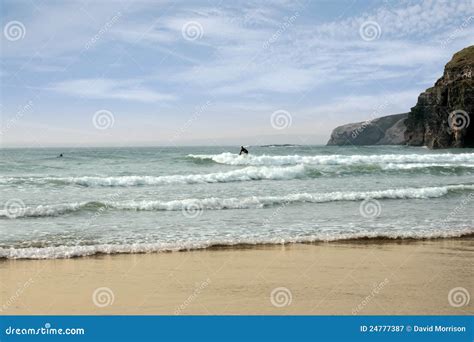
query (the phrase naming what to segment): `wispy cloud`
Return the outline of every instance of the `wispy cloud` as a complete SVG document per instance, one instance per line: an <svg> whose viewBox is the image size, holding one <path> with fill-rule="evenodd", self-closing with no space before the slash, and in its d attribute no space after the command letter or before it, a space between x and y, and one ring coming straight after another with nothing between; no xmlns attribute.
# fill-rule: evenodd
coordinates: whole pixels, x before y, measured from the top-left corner
<svg viewBox="0 0 474 342"><path fill-rule="evenodd" d="M460 23L463 17L474 11L468 2L425 2L415 5L396 4L392 6L387 3L379 8L356 17L319 24L314 24L298 18L286 27L282 26L292 13L305 13L304 7L285 13L274 11L260 15L258 35L247 33L254 28L246 26L244 31L236 22L243 23L241 19L232 21L227 18L241 18L242 13L221 10L204 18L200 15L172 20L175 30L186 20L200 21L205 28L202 43L219 49L197 66L190 66L172 79L188 84L207 84L214 93L226 95L261 92L269 92L293 94L307 91L321 85L328 86L331 82L365 83L405 77L422 66L431 72L430 65L437 65L448 60L453 51L443 49L440 44L441 39ZM360 36L360 25L369 20L377 22L380 27L380 38L375 41L364 41ZM264 45L273 35L278 37L271 45ZM267 15L265 20L260 18Z"/></svg>
<svg viewBox="0 0 474 342"><path fill-rule="evenodd" d="M156 103L160 103L160 125L175 132L202 101L210 99L216 104L195 122L189 136L214 136L217 125L222 136L242 133L234 129L243 115L247 123L245 131L273 133L267 119L273 110L284 109L294 114L293 134L319 129L318 135L329 134L331 127L353 120L366 120L376 105L385 104L380 115L406 111L416 102L417 95L432 84L441 74L444 65L456 51L474 42L474 5L472 0L446 1L428 0L371 2L347 0L331 2L281 0L269 2L249 1L225 2L147 1L115 0L111 2L68 1L60 4L51 0L30 2L5 0L6 10L1 12L2 23L12 20L22 21L26 29L26 37L17 41L2 40L1 90L5 93L2 112L7 116L30 97L42 97L35 102L36 113L63 115L63 95L93 100L110 100L110 106L118 105L124 117L138 106L145 117L155 121ZM373 40L361 37L361 25L372 21L379 30ZM200 31L195 39L189 39L182 31L192 21ZM152 125L137 121L137 131L143 134ZM387 94L394 94L388 101Z"/></svg>
<svg viewBox="0 0 474 342"><path fill-rule="evenodd" d="M59 82L54 84L50 87L52 90L72 96L76 96L89 99L114 99L146 102L171 101L176 99L175 95L164 93L160 93L140 85L139 81L135 80L122 80L100 79L78 79Z"/></svg>

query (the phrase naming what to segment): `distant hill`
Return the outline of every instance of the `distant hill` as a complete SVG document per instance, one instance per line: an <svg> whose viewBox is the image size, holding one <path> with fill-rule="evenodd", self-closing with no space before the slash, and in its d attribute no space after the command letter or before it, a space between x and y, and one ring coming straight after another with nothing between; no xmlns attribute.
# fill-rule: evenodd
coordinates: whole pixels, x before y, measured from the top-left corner
<svg viewBox="0 0 474 342"><path fill-rule="evenodd" d="M363 122L352 123L340 126L334 129L327 144L330 145L390 145L405 144L406 142L404 134L405 134L406 127L404 121L408 118L408 113L386 116Z"/></svg>

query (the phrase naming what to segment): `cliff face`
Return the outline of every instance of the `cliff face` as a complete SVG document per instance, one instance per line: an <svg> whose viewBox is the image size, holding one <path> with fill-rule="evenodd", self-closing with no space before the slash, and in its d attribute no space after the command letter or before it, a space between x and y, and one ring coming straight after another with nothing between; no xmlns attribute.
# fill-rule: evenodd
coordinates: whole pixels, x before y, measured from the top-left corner
<svg viewBox="0 0 474 342"><path fill-rule="evenodd" d="M403 114L397 114L378 118L368 121L348 124L340 126L334 129L327 144L330 145L392 145L405 144L405 121L408 115L407 113Z"/></svg>
<svg viewBox="0 0 474 342"><path fill-rule="evenodd" d="M445 67L443 76L437 81L433 87L420 94L416 105L411 110L405 123L406 127L405 137L407 144L416 146L425 145L431 148L474 147L474 123L469 123L474 111L474 83L473 79L474 67L474 45L457 52Z"/></svg>
<svg viewBox="0 0 474 342"><path fill-rule="evenodd" d="M406 144L416 146L427 146L431 148L474 147L474 123L470 122L474 115L474 46L470 46L456 53L450 62L446 64L443 76L437 81L435 85L419 95L417 104L413 107L409 113L387 116L365 122L354 123L340 126L333 130L328 145L383 145Z"/></svg>

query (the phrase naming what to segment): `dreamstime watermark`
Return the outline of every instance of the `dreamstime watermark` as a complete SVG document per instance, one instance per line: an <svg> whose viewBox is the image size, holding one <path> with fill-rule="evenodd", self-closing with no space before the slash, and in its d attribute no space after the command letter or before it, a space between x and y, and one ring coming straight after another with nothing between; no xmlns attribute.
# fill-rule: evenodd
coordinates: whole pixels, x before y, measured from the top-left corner
<svg viewBox="0 0 474 342"><path fill-rule="evenodd" d="M193 292L188 296L186 300L175 309L174 314L179 316L182 312L184 310L194 301L201 292L211 284L211 280L212 279L208 278L206 280L200 283L197 283L195 288Z"/></svg>
<svg viewBox="0 0 474 342"><path fill-rule="evenodd" d="M114 202L124 193L120 190L108 196L107 199L99 209L93 213L86 223L86 225L90 226L96 220L105 212L110 208L111 208L113 202Z"/></svg>
<svg viewBox="0 0 474 342"><path fill-rule="evenodd" d="M194 41L202 38L204 33L204 31L203 27L199 22L195 21L187 21L182 27L182 35L184 39L190 41Z"/></svg>
<svg viewBox="0 0 474 342"><path fill-rule="evenodd" d="M290 201L286 201L284 202L274 210L273 210L271 215L263 220L262 226L265 227L269 225L273 218L276 218L280 213L283 210L291 203Z"/></svg>
<svg viewBox="0 0 474 342"><path fill-rule="evenodd" d="M468 113L466 111L458 109L451 112L448 117L448 121L449 129L452 131L460 131L467 128L470 124L470 117Z"/></svg>
<svg viewBox="0 0 474 342"><path fill-rule="evenodd" d="M299 16L299 12L295 12L291 17L285 17L283 22L280 26L278 30L266 41L265 41L262 46L265 50L278 40L283 33L290 28Z"/></svg>
<svg viewBox="0 0 474 342"><path fill-rule="evenodd" d="M15 218L24 216L24 215L26 211L26 206L24 202L20 199L9 199L4 205L3 212L4 210L4 216L8 217L9 218Z"/></svg>
<svg viewBox="0 0 474 342"><path fill-rule="evenodd" d="M114 304L115 298L113 291L110 288L106 287L100 287L96 289L95 289L92 295L92 301L94 305L100 308L106 307Z"/></svg>
<svg viewBox="0 0 474 342"><path fill-rule="evenodd" d="M50 323L45 323L44 326L37 328L25 327L27 328L21 327L14 327L10 326L5 329L5 334L8 335L84 335L86 331L84 328L53 328Z"/></svg>
<svg viewBox="0 0 474 342"><path fill-rule="evenodd" d="M14 127L21 118L22 118L33 109L33 101L29 100L25 105L19 108L14 117L7 120L5 124L0 128L0 136L4 135L7 131Z"/></svg>
<svg viewBox="0 0 474 342"><path fill-rule="evenodd" d="M284 287L277 287L272 290L270 296L270 301L272 305L278 308L279 308L292 305L291 304L293 299L292 293L288 288Z"/></svg>
<svg viewBox="0 0 474 342"><path fill-rule="evenodd" d="M389 283L389 279L385 278L381 283L375 284L374 285L369 295L366 296L356 307L352 309L352 315L356 315L361 311L372 301L375 296L379 294L384 287Z"/></svg>
<svg viewBox="0 0 474 342"><path fill-rule="evenodd" d="M85 50L89 50L92 47L100 40L102 36L108 32L112 27L120 18L123 14L120 12L116 12L118 13L114 16L102 27L101 28L84 46Z"/></svg>
<svg viewBox="0 0 474 342"><path fill-rule="evenodd" d="M289 128L292 124L292 116L288 111L280 109L272 113L270 118L270 122L272 127L277 130L283 130Z"/></svg>
<svg viewBox="0 0 474 342"><path fill-rule="evenodd" d="M352 139L356 139L369 125L371 125L374 120L382 116L388 106L392 104L392 101L388 100L381 104L374 108L374 109L371 114L369 119L365 121L358 127L352 131L351 136Z"/></svg>
<svg viewBox="0 0 474 342"><path fill-rule="evenodd" d="M23 39L26 35L26 29L23 23L19 21L14 20L9 22L4 26L4 30L3 30L5 38L10 41L17 41Z"/></svg>
<svg viewBox="0 0 474 342"><path fill-rule="evenodd" d="M378 200L370 198L366 198L368 199L363 200L360 205L359 207L359 211L362 216L366 218L374 218L379 216L380 215L382 210L380 202Z"/></svg>
<svg viewBox="0 0 474 342"><path fill-rule="evenodd" d="M172 145L173 144L183 136L193 124L193 123L197 121L207 109L211 106L212 102L209 100L202 105L196 108L191 117L186 121L184 125L177 130L173 136L169 141Z"/></svg>
<svg viewBox="0 0 474 342"><path fill-rule="evenodd" d="M23 285L16 290L14 294L7 299L7 301L0 306L0 312L4 312L5 311L15 303L21 296L24 292L34 281L32 278L29 278Z"/></svg>
<svg viewBox="0 0 474 342"><path fill-rule="evenodd" d="M381 37L382 31L380 25L375 21L365 21L360 25L359 30L359 34L361 38L365 41L372 41L377 39Z"/></svg>
<svg viewBox="0 0 474 342"><path fill-rule="evenodd" d="M473 202L474 200L474 192L471 192L461 200L461 202L452 210L450 212L442 222L443 226L448 226L451 222L451 220L459 216L464 212L467 210L471 210L470 209L466 209L472 200Z"/></svg>
<svg viewBox="0 0 474 342"><path fill-rule="evenodd" d="M185 217L190 218L196 218L202 215L204 209L201 203L195 201L195 202L186 203L182 208L182 212Z"/></svg>
<svg viewBox="0 0 474 342"><path fill-rule="evenodd" d="M442 41L441 46L442 48L446 48L449 44L467 28L474 19L474 16L470 16L463 21L460 26L457 27L446 39Z"/></svg>
<svg viewBox="0 0 474 342"><path fill-rule="evenodd" d="M104 109L95 112L95 113L92 119L93 124L95 128L101 130L105 130L113 127L113 126L115 122L115 118L112 112Z"/></svg>
<svg viewBox="0 0 474 342"><path fill-rule="evenodd" d="M465 306L469 304L470 300L470 295L467 289L462 287L455 287L450 290L448 294L448 301L451 306L457 308Z"/></svg>
<svg viewBox="0 0 474 342"><path fill-rule="evenodd" d="M375 118L376 117L371 117L371 118L365 121L358 127L352 131L351 136L352 139L356 139L372 122Z"/></svg>

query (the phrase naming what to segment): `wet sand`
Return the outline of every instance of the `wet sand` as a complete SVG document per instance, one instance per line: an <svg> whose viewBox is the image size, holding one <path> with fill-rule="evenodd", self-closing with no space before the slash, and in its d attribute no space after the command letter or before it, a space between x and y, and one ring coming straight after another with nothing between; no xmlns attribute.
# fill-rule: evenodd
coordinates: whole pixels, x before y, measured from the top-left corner
<svg viewBox="0 0 474 342"><path fill-rule="evenodd" d="M293 244L282 246L261 246L249 248L230 248L167 253L124 255L108 255L71 259L45 260L0 260L0 314L209 314L213 315L236 314L370 315L435 314L465 315L474 313L473 299L466 303L466 293L474 297L474 277L473 272L474 238L469 237L460 239L445 239L403 242L372 241L307 244ZM464 288L452 295L451 304L448 297L451 289Z"/></svg>

